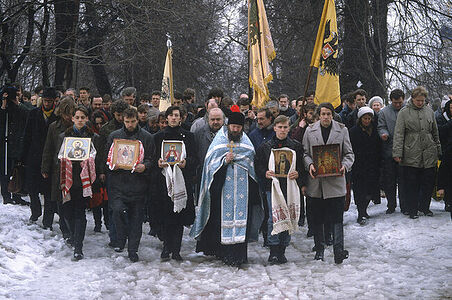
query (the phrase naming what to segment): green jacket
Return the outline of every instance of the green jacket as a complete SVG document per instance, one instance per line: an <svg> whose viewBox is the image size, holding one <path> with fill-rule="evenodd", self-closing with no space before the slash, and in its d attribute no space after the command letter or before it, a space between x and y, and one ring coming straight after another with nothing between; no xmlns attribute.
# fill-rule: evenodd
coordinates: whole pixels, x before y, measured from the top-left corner
<svg viewBox="0 0 452 300"><path fill-rule="evenodd" d="M433 111L425 105L421 108L418 108L409 100L406 106L401 109L397 117L394 134L392 157L399 157L402 159L400 165L419 168L429 168L437 166L438 157L441 152L441 148L437 126Z"/></svg>

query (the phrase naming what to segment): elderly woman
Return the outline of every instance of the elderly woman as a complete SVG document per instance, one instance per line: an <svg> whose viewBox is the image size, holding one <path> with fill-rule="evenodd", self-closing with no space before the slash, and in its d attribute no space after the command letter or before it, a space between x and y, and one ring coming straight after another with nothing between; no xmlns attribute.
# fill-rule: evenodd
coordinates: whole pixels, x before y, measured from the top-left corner
<svg viewBox="0 0 452 300"><path fill-rule="evenodd" d="M439 155L441 154L441 147L437 125L433 111L425 103L428 94L424 87L416 87L412 92L411 97L406 106L400 110L397 118L394 135L393 150L393 159L402 166L404 181L407 187L406 191L408 210L411 219L418 219L418 210L429 217L433 215L430 209L431 196L435 181L435 170Z"/></svg>
<svg viewBox="0 0 452 300"><path fill-rule="evenodd" d="M358 123L350 131L350 139L355 156L355 160L352 169L352 179L355 203L358 210L358 217L357 221L360 225L364 225L369 217L366 211L370 201L380 199L380 193L378 184L379 180L381 152L381 141L378 134L375 123L371 122L374 116L374 111L369 107L361 107L358 112Z"/></svg>

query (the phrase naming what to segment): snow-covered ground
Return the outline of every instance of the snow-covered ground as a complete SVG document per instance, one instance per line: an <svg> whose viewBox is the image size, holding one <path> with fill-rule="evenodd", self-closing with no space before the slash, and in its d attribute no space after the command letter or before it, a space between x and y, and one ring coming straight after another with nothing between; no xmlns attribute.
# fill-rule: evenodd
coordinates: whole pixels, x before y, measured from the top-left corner
<svg viewBox="0 0 452 300"><path fill-rule="evenodd" d="M108 236L103 227L103 233L94 233L92 215L88 212L88 224L84 247L85 259L78 262L71 262L72 252L64 243L57 225L54 232L44 230L37 225L27 225L30 212L28 207L0 205L0 299L220 299L452 299L452 225L450 214L444 211L444 203L433 201L431 208L435 215L412 220L398 212L392 215L385 215L385 199L381 205L371 205L368 211L372 218L366 226L360 226L355 222L357 214L354 204L345 215L345 241L351 257L341 265L334 265L331 246L325 251L325 262L313 261L313 240L306 238L306 226L293 236L291 244L287 250L288 264L267 266L268 251L259 244L251 244L249 248L249 265L242 269L228 267L213 259L194 253L195 243L185 231L181 253L185 260L181 263L175 261L161 262L159 258L162 246L158 240L146 234L149 230L148 224L144 225L139 253L140 261L132 264L125 253L116 253L107 246Z"/></svg>

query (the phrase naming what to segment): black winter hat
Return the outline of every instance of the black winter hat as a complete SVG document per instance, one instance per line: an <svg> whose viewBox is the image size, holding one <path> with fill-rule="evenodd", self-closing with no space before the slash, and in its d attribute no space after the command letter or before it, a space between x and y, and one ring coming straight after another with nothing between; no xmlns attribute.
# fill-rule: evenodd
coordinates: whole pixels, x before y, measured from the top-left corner
<svg viewBox="0 0 452 300"><path fill-rule="evenodd" d="M53 99L57 98L58 95L56 89L53 87L45 87L42 96L42 98L46 98Z"/></svg>

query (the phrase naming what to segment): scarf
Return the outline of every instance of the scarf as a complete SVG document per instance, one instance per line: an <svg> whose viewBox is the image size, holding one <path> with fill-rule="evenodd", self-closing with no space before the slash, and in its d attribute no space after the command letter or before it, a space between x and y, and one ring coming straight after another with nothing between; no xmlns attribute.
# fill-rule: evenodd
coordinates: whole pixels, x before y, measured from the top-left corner
<svg viewBox="0 0 452 300"><path fill-rule="evenodd" d="M168 198L169 196L173 202L174 206L173 211L178 214L181 211L186 207L188 197L185 185L185 182L182 171L178 165L180 163L177 163L172 166L167 166L162 169L162 173L165 177L168 194ZM182 141L182 151L180 161L186 158L186 152L185 145ZM166 142L180 142L178 141L162 140L162 150L161 156L163 157L163 144Z"/></svg>
<svg viewBox="0 0 452 300"><path fill-rule="evenodd" d="M55 108L55 103L52 108L48 111L47 112L44 108L44 106L42 106L42 111L45 119L47 120L52 114Z"/></svg>
<svg viewBox="0 0 452 300"><path fill-rule="evenodd" d="M280 186L279 179L273 176L272 181L271 195L272 203L272 207L273 229L270 235L276 235L287 230L291 234L298 230L298 222L300 214L300 192L296 180L287 178L287 201L285 199ZM289 173L296 170L296 152L286 147L280 148L277 150L285 150L293 152L292 161L290 166ZM268 167L271 171L275 172L275 161L274 152L271 151Z"/></svg>
<svg viewBox="0 0 452 300"><path fill-rule="evenodd" d="M83 197L92 197L93 193L92 192L91 186L94 182L96 178L95 165L95 163L94 158L90 157L89 158L85 160L80 163L82 169L80 175L82 183L83 195Z"/></svg>
<svg viewBox="0 0 452 300"><path fill-rule="evenodd" d="M72 163L69 159L65 158L61 158L60 167L60 187L62 191L63 204L71 200L70 194L69 192L73 182L72 179Z"/></svg>

